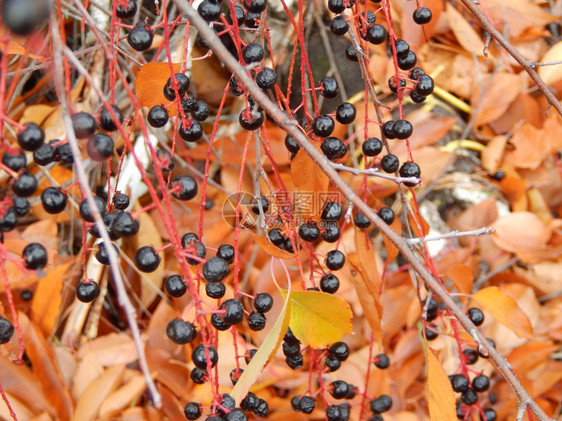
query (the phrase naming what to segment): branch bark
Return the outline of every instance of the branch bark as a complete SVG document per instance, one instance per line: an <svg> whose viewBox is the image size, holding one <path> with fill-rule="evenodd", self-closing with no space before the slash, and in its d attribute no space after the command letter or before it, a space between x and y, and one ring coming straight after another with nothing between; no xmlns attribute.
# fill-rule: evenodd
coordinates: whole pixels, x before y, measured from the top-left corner
<svg viewBox="0 0 562 421"><path fill-rule="evenodd" d="M526 404L541 421L551 420L536 403L523 387L504 357L493 348L461 309L426 268L409 247L406 239L394 232L366 203L361 200L339 175L330 162L311 142L299 128L295 120L288 118L286 113L273 102L268 97L256 84L247 71L230 53L222 43L216 34L186 0L174 0L176 5L198 31L201 36L220 60L235 74L239 82L242 83L254 100L271 116L274 121L297 141L302 148L328 177L340 192L370 220L375 224L377 228L393 242L423 280L427 287L443 302L464 328L473 338L481 349L485 349L491 360L512 388L517 396L520 403Z"/></svg>

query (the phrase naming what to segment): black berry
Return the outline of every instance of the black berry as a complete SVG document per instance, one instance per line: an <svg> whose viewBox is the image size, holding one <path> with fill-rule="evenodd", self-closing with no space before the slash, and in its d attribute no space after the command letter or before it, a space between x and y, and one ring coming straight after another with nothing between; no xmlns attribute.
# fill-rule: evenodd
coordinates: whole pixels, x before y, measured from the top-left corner
<svg viewBox="0 0 562 421"><path fill-rule="evenodd" d="M307 242L313 242L318 239L320 235L320 231L316 223L308 222L301 225L298 232L300 238Z"/></svg>
<svg viewBox="0 0 562 421"><path fill-rule="evenodd" d="M325 203L321 216L322 219L327 222L337 222L340 220L343 213L343 209L341 204L337 202L330 201Z"/></svg>
<svg viewBox="0 0 562 421"><path fill-rule="evenodd" d="M336 117L337 121L343 124L349 124L353 122L356 116L356 110L353 104L348 102L344 102L339 105L336 111Z"/></svg>
<svg viewBox="0 0 562 421"><path fill-rule="evenodd" d="M264 329L267 321L266 317L263 313L257 312L252 312L248 317L248 324L249 328L253 331L260 331Z"/></svg>
<svg viewBox="0 0 562 421"><path fill-rule="evenodd" d="M37 124L33 123L26 123L24 128L21 132L17 134L17 141L19 145L23 150L30 151L35 151L43 144L45 139L45 135L43 131ZM17 2L20 0L10 1L13 2ZM4 6L4 8L6 4L6 0Z"/></svg>
<svg viewBox="0 0 562 421"><path fill-rule="evenodd" d="M182 345L192 342L195 338L197 333L195 327L192 323L179 319L174 319L168 323L166 330L167 335L173 342L177 344Z"/></svg>
<svg viewBox="0 0 562 421"><path fill-rule="evenodd" d="M331 382L330 385L329 384L328 389L331 395L336 399L345 399L347 396L350 390L349 384L346 382L342 380L338 380Z"/></svg>
<svg viewBox="0 0 562 421"><path fill-rule="evenodd" d="M14 328L10 321L5 318L0 316L0 344L4 344L8 343L13 335L14 329Z"/></svg>
<svg viewBox="0 0 562 421"><path fill-rule="evenodd" d="M189 420L196 420L201 416L202 412L199 404L195 402L191 402L187 403L184 409L184 416Z"/></svg>
<svg viewBox="0 0 562 421"><path fill-rule="evenodd" d="M169 117L168 111L163 107L159 105L154 105L150 110L147 117L148 122L152 127L157 128L163 127L167 124Z"/></svg>
<svg viewBox="0 0 562 421"><path fill-rule="evenodd" d="M140 22L128 33L127 40L130 46L135 50L140 52L148 50L152 46L153 38L153 32L144 22Z"/></svg>
<svg viewBox="0 0 562 421"><path fill-rule="evenodd" d="M161 261L161 260L153 246L144 246L139 248L135 254L135 262L137 267L140 271L148 273L153 272L157 269Z"/></svg>
<svg viewBox="0 0 562 421"><path fill-rule="evenodd" d="M366 139L362 146L362 150L365 156L374 157L372 156L377 156L382 151L383 145L380 139L373 137Z"/></svg>
<svg viewBox="0 0 562 421"><path fill-rule="evenodd" d="M227 261L219 257L212 257L206 261L203 266L202 271L203 276L207 282L220 282L225 278L228 273L228 265Z"/></svg>
<svg viewBox="0 0 562 421"><path fill-rule="evenodd" d="M299 407L300 411L306 414L308 414L312 413L315 408L316 400L313 398L309 396L303 396L302 398L301 396L299 403Z"/></svg>
<svg viewBox="0 0 562 421"><path fill-rule="evenodd" d="M264 122L264 116L263 112L245 109L239 114L239 123L243 129L251 131L257 130Z"/></svg>
<svg viewBox="0 0 562 421"><path fill-rule="evenodd" d="M124 210L128 207L130 202L129 198L126 194L122 193L117 193L113 198L113 203L116 209L120 210Z"/></svg>
<svg viewBox="0 0 562 421"><path fill-rule="evenodd" d="M385 369L389 367L390 363L390 361L387 355L385 354L379 354L375 356L374 360L374 364L377 368L381 369Z"/></svg>
<svg viewBox="0 0 562 421"><path fill-rule="evenodd" d="M326 137L331 135L335 127L335 123L331 117L327 115L323 115L316 118L313 122L312 128L315 135L319 137Z"/></svg>
<svg viewBox="0 0 562 421"><path fill-rule="evenodd" d="M366 40L372 44L377 45L384 43L388 37L388 33L386 29L382 26L378 24L373 24L367 31L366 36Z"/></svg>
<svg viewBox="0 0 562 421"><path fill-rule="evenodd" d="M321 143L321 149L325 156L330 160L336 160L342 158L347 153L347 148L343 142L339 138L333 137L328 137Z"/></svg>
<svg viewBox="0 0 562 421"><path fill-rule="evenodd" d="M56 153L55 149L52 145L43 143L40 147L33 152L33 157L34 161L37 165L44 166L48 165L56 160Z"/></svg>
<svg viewBox="0 0 562 421"><path fill-rule="evenodd" d="M299 145L293 137L289 135L286 135L285 140L285 146L289 152L295 154L299 151L300 147Z"/></svg>
<svg viewBox="0 0 562 421"><path fill-rule="evenodd" d="M179 134L182 139L187 142L194 142L200 139L203 135L203 130L199 122L195 120L187 120L186 125L182 122L178 131Z"/></svg>
<svg viewBox="0 0 562 421"><path fill-rule="evenodd" d="M15 35L26 36L30 34L41 27L42 22L48 17L48 2L42 0L38 1L26 0L4 0L2 7L2 17L4 25Z"/></svg>
<svg viewBox="0 0 562 421"><path fill-rule="evenodd" d="M75 136L79 139L85 139L91 137L95 132L96 126L96 122L94 118L91 114L84 112L78 112L71 116L73 128L75 133Z"/></svg>
<svg viewBox="0 0 562 421"><path fill-rule="evenodd" d="M378 414L388 411L392 406L392 399L390 396L386 395L381 395L381 396L375 399L370 402L370 408L373 413Z"/></svg>
<svg viewBox="0 0 562 421"><path fill-rule="evenodd" d="M325 225L324 229L321 234L322 239L327 242L329 243L333 243L337 241L340 237L341 233L339 226L335 223L329 223Z"/></svg>
<svg viewBox="0 0 562 421"><path fill-rule="evenodd" d="M452 376L451 375L450 380L452 387L455 392L463 392L468 389L469 385L469 381L468 381L467 377L461 374L456 374Z"/></svg>
<svg viewBox="0 0 562 421"><path fill-rule="evenodd" d="M464 391L463 391L461 395L461 398L462 402L468 405L472 405L476 403L478 401L478 397L477 393L473 390L472 389L468 389Z"/></svg>
<svg viewBox="0 0 562 421"><path fill-rule="evenodd" d="M76 296L78 300L82 302L87 303L94 301L100 294L100 290L99 286L94 280L86 282L82 281L77 285L76 292Z"/></svg>
<svg viewBox="0 0 562 421"><path fill-rule="evenodd" d="M383 157L380 164L383 171L387 173L393 173L397 171L399 167L399 161L398 157L392 154L388 154L384 156Z"/></svg>
<svg viewBox="0 0 562 421"><path fill-rule="evenodd" d="M424 74L419 76L417 85L415 87L415 92L422 96L427 96L433 93L434 87L434 82L430 75L426 75Z"/></svg>
<svg viewBox="0 0 562 421"><path fill-rule="evenodd" d="M362 229L367 228L371 225L371 221L361 212L359 211L355 214L354 219L354 223L357 227Z"/></svg>
<svg viewBox="0 0 562 421"><path fill-rule="evenodd" d="M277 76L276 72L272 69L268 67L264 67L264 69L259 72L256 77L256 84L262 89L270 89L276 84L277 80Z"/></svg>
<svg viewBox="0 0 562 421"><path fill-rule="evenodd" d="M91 212L89 204L89 199L84 199L81 203L79 207L79 211L81 216L85 221L90 222L94 222L95 220L93 215ZM97 196L93 196L94 201L94 205L102 217L105 215L106 207L105 201L101 198Z"/></svg>
<svg viewBox="0 0 562 421"><path fill-rule="evenodd" d="M183 296L186 292L187 286L180 275L174 274L165 279L165 288L168 294L173 297L179 297Z"/></svg>
<svg viewBox="0 0 562 421"><path fill-rule="evenodd" d="M242 53L242 57L244 61L248 64L256 62L260 62L264 57L264 51L261 45L254 43L250 43L243 48Z"/></svg>
<svg viewBox="0 0 562 421"><path fill-rule="evenodd" d="M31 172L25 171L20 174L18 178L14 180L11 187L15 194L21 197L28 197L33 195L36 191L38 186L38 182L35 176Z"/></svg>
<svg viewBox="0 0 562 421"><path fill-rule="evenodd" d="M349 29L349 25L346 21L344 16L335 16L332 20L330 24L330 29L333 34L337 36L341 36L347 33Z"/></svg>
<svg viewBox="0 0 562 421"><path fill-rule="evenodd" d="M273 304L273 300L272 296L268 293L258 293L254 301L254 306L255 310L261 313L267 313L272 308Z"/></svg>
<svg viewBox="0 0 562 421"><path fill-rule="evenodd" d="M15 154L13 154L8 151L5 152L2 158L2 163L7 167L13 171L16 172L23 168L27 166L27 159L25 154L21 150L17 150Z"/></svg>
<svg viewBox="0 0 562 421"><path fill-rule="evenodd" d="M415 177L419 178L421 174L421 172L420 168L416 163L410 162L406 162L400 167L399 172L400 176L403 177ZM405 182L404 184L409 187L413 187L418 183L412 182Z"/></svg>
<svg viewBox="0 0 562 421"><path fill-rule="evenodd" d="M378 212L379 217L387 224L390 225L394 220L395 216L394 212L391 208L387 207L382 207Z"/></svg>
<svg viewBox="0 0 562 421"><path fill-rule="evenodd" d="M324 77L320 82L321 91L320 91L322 96L329 99L335 98L338 94L339 90L336 80L330 77Z"/></svg>
<svg viewBox="0 0 562 421"><path fill-rule="evenodd" d="M215 348L211 346L198 345L192 352L192 360L195 366L206 371L208 362L209 362L211 368L215 367L218 361L219 356Z"/></svg>
<svg viewBox="0 0 562 421"><path fill-rule="evenodd" d="M66 196L58 188L52 187L48 187L42 192L41 197L41 202L43 207L47 213L53 214L57 214L63 211L66 207Z"/></svg>
<svg viewBox="0 0 562 421"><path fill-rule="evenodd" d="M112 138L106 134L102 133L96 133L93 137L88 140L87 145L87 152L90 157L95 161L103 161L113 155L114 146L114 142Z"/></svg>
<svg viewBox="0 0 562 421"><path fill-rule="evenodd" d="M177 199L183 201L187 201L193 199L197 194L198 190L198 186L196 180L189 176L180 176L175 178L171 181L171 185L174 190L172 193L172 196Z"/></svg>
<svg viewBox="0 0 562 421"><path fill-rule="evenodd" d="M350 351L348 345L344 342L339 341L331 345L329 349L329 355L330 355L337 359L341 362L345 361L348 357L350 353Z"/></svg>
<svg viewBox="0 0 562 421"><path fill-rule="evenodd" d="M333 13L337 14L342 13L345 9L344 0L328 0L328 9Z"/></svg>
<svg viewBox="0 0 562 421"><path fill-rule="evenodd" d="M393 131L394 137L401 140L406 139L411 136L411 135L413 131L413 127L411 123L409 121L405 120L396 120L394 123L393 127Z"/></svg>
<svg viewBox="0 0 562 421"><path fill-rule="evenodd" d="M243 305L240 300L236 299L229 299L222 304L220 308L226 312L223 317L226 323L233 325L240 323L243 319L244 313L244 309Z"/></svg>
<svg viewBox="0 0 562 421"><path fill-rule="evenodd" d="M249 12L256 13L261 13L265 11L267 7L267 0L244 0L244 6Z"/></svg>
<svg viewBox="0 0 562 421"><path fill-rule="evenodd" d="M323 276L322 277L320 281L320 289L324 292L328 293L333 294L339 289L340 283L338 277L330 273Z"/></svg>
<svg viewBox="0 0 562 421"><path fill-rule="evenodd" d="M210 282L205 285L205 291L207 296L211 298L218 299L222 298L225 295L226 291L226 286L221 282Z"/></svg>
<svg viewBox="0 0 562 421"><path fill-rule="evenodd" d="M48 259L47 251L43 245L39 243L30 243L26 245L22 252L22 257L24 260L24 264L27 269L33 270L37 270L42 269L46 266Z"/></svg>
<svg viewBox="0 0 562 421"><path fill-rule="evenodd" d="M417 58L416 54L412 51L409 51L406 55L402 57L398 57L397 61L398 63L398 67L403 70L409 70L413 68L416 64L417 62Z"/></svg>
<svg viewBox="0 0 562 421"><path fill-rule="evenodd" d="M221 14L221 8L217 1L211 0L205 0L201 2L197 10L199 14L202 18L208 22L210 22L218 20Z"/></svg>
<svg viewBox="0 0 562 421"><path fill-rule="evenodd" d="M342 268L345 263L345 256L341 251L337 250L332 250L327 253L327 254L325 262L326 266L331 270L338 270Z"/></svg>
<svg viewBox="0 0 562 421"><path fill-rule="evenodd" d="M413 13L413 18L414 22L420 25L426 24L430 22L432 18L432 13L430 9L426 7L421 7L423 8L416 9Z"/></svg>
<svg viewBox="0 0 562 421"><path fill-rule="evenodd" d="M474 325L479 326L484 322L484 316L483 312L479 309L473 307L468 310L468 316L470 319L474 324Z"/></svg>
<svg viewBox="0 0 562 421"><path fill-rule="evenodd" d="M199 100L200 101L196 101L191 112L192 117L196 120L201 122L206 120L208 118L210 110L208 105L205 101Z"/></svg>
<svg viewBox="0 0 562 421"><path fill-rule="evenodd" d="M472 385L473 389L477 392L483 392L488 390L490 386L490 382L489 378L485 375L477 375L472 381Z"/></svg>
<svg viewBox="0 0 562 421"><path fill-rule="evenodd" d="M230 264L234 262L235 254L235 250L233 246L228 244L224 244L220 246L219 247L217 251L217 257L224 259L228 264Z"/></svg>

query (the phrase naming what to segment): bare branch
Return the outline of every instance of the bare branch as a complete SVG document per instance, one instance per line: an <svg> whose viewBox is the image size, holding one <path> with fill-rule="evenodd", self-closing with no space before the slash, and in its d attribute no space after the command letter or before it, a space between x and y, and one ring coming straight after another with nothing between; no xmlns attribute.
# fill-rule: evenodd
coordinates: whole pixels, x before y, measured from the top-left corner
<svg viewBox="0 0 562 421"><path fill-rule="evenodd" d="M432 236L428 236L419 238L411 238L407 239L407 244L411 245L423 243L430 241L436 241L444 239L457 238L461 237L490 235L495 231L494 228L488 227L485 227L470 231L461 231L455 230L445 234Z"/></svg>
<svg viewBox="0 0 562 421"><path fill-rule="evenodd" d="M374 176L386 179L393 181L397 183L410 183L417 184L422 181L417 177L401 177L383 173L376 168L366 169L358 169L351 167L349 167L339 163L331 163L332 167L337 170L349 172L355 175L361 175Z"/></svg>

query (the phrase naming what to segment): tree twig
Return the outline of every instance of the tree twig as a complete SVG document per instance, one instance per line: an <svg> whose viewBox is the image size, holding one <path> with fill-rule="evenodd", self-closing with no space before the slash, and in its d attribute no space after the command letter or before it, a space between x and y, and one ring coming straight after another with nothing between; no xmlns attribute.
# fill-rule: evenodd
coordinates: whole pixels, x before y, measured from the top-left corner
<svg viewBox="0 0 562 421"><path fill-rule="evenodd" d="M491 360L498 369L517 395L519 402L524 402L541 421L551 420L533 400L524 388L505 359L484 337L463 311L454 301L409 247L405 239L390 228L366 203L361 200L347 183L342 179L326 157L316 148L299 128L296 121L290 118L261 90L239 62L234 58L222 43L216 34L186 0L173 0L178 7L196 29L215 54L235 75L240 83L242 83L252 97L272 118L276 123L294 138L301 147L327 176L340 192L370 220L375 224L377 228L393 242L423 280L428 288L442 301L481 348L486 350Z"/></svg>
<svg viewBox="0 0 562 421"><path fill-rule="evenodd" d="M494 228L488 227L485 227L474 230L468 231L461 231L455 230L445 234L440 235L430 236L415 238L408 238L406 242L410 245L418 244L430 241L436 241L444 239L456 238L470 236L480 236L492 234L495 231Z"/></svg>
<svg viewBox="0 0 562 421"><path fill-rule="evenodd" d="M387 174L380 172L377 168L363 169L358 169L351 167L346 166L340 163L331 163L332 167L337 170L351 173L355 175L361 175L374 176L390 180L400 184L401 183L412 183L417 184L421 182L420 178L416 177L403 177Z"/></svg>

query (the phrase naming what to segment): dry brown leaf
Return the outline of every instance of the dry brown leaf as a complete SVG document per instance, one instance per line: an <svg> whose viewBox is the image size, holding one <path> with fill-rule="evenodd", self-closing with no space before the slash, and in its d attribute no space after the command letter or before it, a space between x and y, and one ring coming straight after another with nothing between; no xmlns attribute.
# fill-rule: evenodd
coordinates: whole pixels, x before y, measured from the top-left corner
<svg viewBox="0 0 562 421"><path fill-rule="evenodd" d="M63 283L69 269L74 261L70 261L59 265L52 270L46 270L46 276L40 279L33 298L32 307L32 319L41 329L45 338L50 336L57 320L58 321L61 302L61 294Z"/></svg>
<svg viewBox="0 0 562 421"><path fill-rule="evenodd" d="M497 169L501 163L507 141L507 136L496 136L490 141L486 147L482 152L481 156L482 166L489 171L493 171Z"/></svg>
<svg viewBox="0 0 562 421"><path fill-rule="evenodd" d="M500 0L487 0L486 7L494 22L503 22L509 29L510 39L524 37L524 32L532 27L542 28L550 22L556 20L556 16L547 12L546 10L535 3L527 0L511 0L507 2Z"/></svg>
<svg viewBox="0 0 562 421"><path fill-rule="evenodd" d="M94 353L91 352L86 354L80 361L72 381L71 393L76 402L89 385L98 377L102 374L104 370L102 364L99 362Z"/></svg>
<svg viewBox="0 0 562 421"><path fill-rule="evenodd" d="M493 318L511 330L517 335L522 338L528 338L532 337L533 329L528 317L519 307L515 301L504 293L496 286L492 286L483 289L472 295L472 298L476 300L481 306L493 316Z"/></svg>
<svg viewBox="0 0 562 421"><path fill-rule="evenodd" d="M33 365L33 370L34 374L39 380L43 388L45 394L53 404L57 411L57 418L61 420L70 420L72 416L73 405L70 394L66 387L55 357L51 349L37 326L31 322L25 314L19 312L18 319L21 326L27 354Z"/></svg>
<svg viewBox="0 0 562 421"><path fill-rule="evenodd" d="M125 366L123 365L116 365L107 369L89 385L80 397L75 408L73 419L77 420L86 421L94 420L98 415L101 405L105 398L113 392L118 385L123 373Z"/></svg>
<svg viewBox="0 0 562 421"><path fill-rule="evenodd" d="M482 81L476 81L471 101L474 111L477 113L474 119L474 125L479 126L494 121L503 115L511 104L517 97L520 93L522 89L522 79L516 75L504 72L498 72L484 77Z"/></svg>
<svg viewBox="0 0 562 421"><path fill-rule="evenodd" d="M445 8L447 17L450 27L461 46L467 51L479 56L484 56L484 44L481 38L470 24L454 6L447 2Z"/></svg>
<svg viewBox="0 0 562 421"><path fill-rule="evenodd" d="M530 251L541 249L545 247L551 235L551 229L535 215L529 212L513 212L498 219L493 226L496 231L493 235L494 242L501 248L509 252Z"/></svg>

